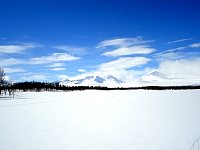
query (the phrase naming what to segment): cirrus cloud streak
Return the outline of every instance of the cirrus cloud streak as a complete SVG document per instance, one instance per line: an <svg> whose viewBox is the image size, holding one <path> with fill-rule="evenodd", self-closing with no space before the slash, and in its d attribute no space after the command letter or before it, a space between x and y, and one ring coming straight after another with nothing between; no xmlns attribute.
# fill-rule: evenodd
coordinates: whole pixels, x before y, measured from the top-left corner
<svg viewBox="0 0 200 150"><path fill-rule="evenodd" d="M149 62L150 60L149 58L141 57L122 57L116 60L100 64L99 69L99 70L106 71L117 70L121 70L130 68L143 65Z"/></svg>
<svg viewBox="0 0 200 150"><path fill-rule="evenodd" d="M36 58L31 59L31 62L29 63L34 64L46 64L50 63L61 62L72 61L80 59L80 57L76 57L67 53L53 53L53 54L46 56L44 56Z"/></svg>
<svg viewBox="0 0 200 150"><path fill-rule="evenodd" d="M24 51L25 50L35 48L39 46L39 45L31 43L24 43L26 44L12 45L1 45L0 48L0 53L6 53L10 54L15 53L20 53Z"/></svg>
<svg viewBox="0 0 200 150"><path fill-rule="evenodd" d="M155 51L155 49L153 48L151 48L147 45L140 45L136 46L133 46L129 47L119 48L115 50L106 52L101 55L108 56L115 56L113 57L120 56L128 55L139 54L149 54Z"/></svg>

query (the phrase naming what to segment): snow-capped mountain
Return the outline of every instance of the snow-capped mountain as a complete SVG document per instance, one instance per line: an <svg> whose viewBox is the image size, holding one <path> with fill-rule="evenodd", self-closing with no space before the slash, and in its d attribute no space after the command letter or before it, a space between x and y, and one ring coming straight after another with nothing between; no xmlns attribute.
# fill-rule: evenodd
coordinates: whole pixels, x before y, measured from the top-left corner
<svg viewBox="0 0 200 150"><path fill-rule="evenodd" d="M122 83L123 83L123 81L119 79L118 79L112 75L109 75L105 77L107 81L108 80L113 81L119 84Z"/></svg>
<svg viewBox="0 0 200 150"><path fill-rule="evenodd" d="M146 81L158 81L166 78L163 74L157 71L154 71L152 72L147 75L143 76L141 80Z"/></svg>
<svg viewBox="0 0 200 150"><path fill-rule="evenodd" d="M158 71L153 71L146 75L142 76L143 77L136 79L131 80L133 81L126 81L126 82L119 79L112 75L103 76L95 75L90 75L82 77L72 78L70 80L70 78L60 81L59 82L60 85L71 86L97 86L116 87L132 87L149 86L153 86L151 85L158 86L162 86L184 85L188 85L188 82L183 81L181 78L170 78L166 76ZM190 83L191 85L195 83L196 83L195 79L194 81Z"/></svg>
<svg viewBox="0 0 200 150"><path fill-rule="evenodd" d="M66 79L60 82L61 85L65 85L70 86L77 85L75 86L80 85L80 86L82 85L86 86L91 85L102 86L100 85L104 86L117 85L121 83L123 83L123 81L121 81L121 80L117 78L112 75L109 75L104 77L98 76L87 76L82 78L74 79Z"/></svg>
<svg viewBox="0 0 200 150"><path fill-rule="evenodd" d="M158 71L154 71L144 76L139 80L138 79L137 83L143 86L152 86L150 85L159 86L175 86L179 85L177 86L189 85L193 85L193 84L198 82L197 80L189 79L191 81L186 81L185 79L187 78L181 77L175 78L172 76L167 76Z"/></svg>

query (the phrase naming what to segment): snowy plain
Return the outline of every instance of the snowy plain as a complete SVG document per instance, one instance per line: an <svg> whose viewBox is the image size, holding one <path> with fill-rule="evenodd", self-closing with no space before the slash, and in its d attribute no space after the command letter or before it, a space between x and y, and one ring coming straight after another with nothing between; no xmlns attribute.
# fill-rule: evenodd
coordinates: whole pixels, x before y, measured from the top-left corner
<svg viewBox="0 0 200 150"><path fill-rule="evenodd" d="M140 90L118 91L99 91L90 90L86 91L62 92L22 92L16 93L14 98L0 97L0 150L189 150L194 142L200 135L200 90L174 91L148 91Z"/></svg>

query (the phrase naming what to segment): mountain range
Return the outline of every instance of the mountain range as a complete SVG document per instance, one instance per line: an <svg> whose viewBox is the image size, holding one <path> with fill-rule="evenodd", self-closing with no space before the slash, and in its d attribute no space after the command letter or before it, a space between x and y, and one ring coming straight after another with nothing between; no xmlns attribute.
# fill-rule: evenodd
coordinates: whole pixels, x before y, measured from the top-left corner
<svg viewBox="0 0 200 150"><path fill-rule="evenodd" d="M117 85L123 83L123 81L117 78L112 75L108 75L103 77L101 76L96 76L90 75L92 76L87 76L82 78L74 79L66 79L62 81L58 82L61 84L59 85L72 86L87 86L89 85L94 86L102 86L100 85L104 86Z"/></svg>
<svg viewBox="0 0 200 150"><path fill-rule="evenodd" d="M73 79L67 79L60 81L59 82L60 85L71 86L97 86L116 87L122 87L145 86L149 86L153 85L158 86L178 85L192 85L196 83L196 81L195 80L189 84L180 78L176 78L168 77L158 71L153 71L146 75L141 77L142 78L134 79L133 80L127 82L112 75L103 76L95 75L90 75Z"/></svg>

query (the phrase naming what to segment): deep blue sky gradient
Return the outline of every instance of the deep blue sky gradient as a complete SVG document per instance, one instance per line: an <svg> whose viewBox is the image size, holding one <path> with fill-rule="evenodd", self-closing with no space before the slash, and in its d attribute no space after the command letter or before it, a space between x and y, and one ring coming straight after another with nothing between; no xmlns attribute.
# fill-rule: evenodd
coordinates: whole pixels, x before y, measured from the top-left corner
<svg viewBox="0 0 200 150"><path fill-rule="evenodd" d="M3 1L1 0L0 9L0 30L1 36L3 36L15 39L31 40L39 42L56 44L64 42L68 42L72 44L78 44L82 45L93 44L98 41L106 38L119 37L132 37L140 35L144 36L146 38L154 39L159 38L160 40L173 39L190 36L193 37L199 37L200 15L199 7L200 5L200 1L196 0L175 0L167 1L155 0L151 1L127 0L107 1L99 0L79 0L67 1L59 0L54 1L36 0L22 1L7 0Z"/></svg>
<svg viewBox="0 0 200 150"><path fill-rule="evenodd" d="M81 66L95 66L106 61L116 59L114 58L98 57L103 52L94 48L101 41L109 39L141 36L148 40L155 40L151 45L156 48L157 52L190 44L193 44L188 41L184 43L167 44L167 42L185 38L192 38L194 43L200 40L200 0L0 0L0 45L5 45L22 42L27 43L35 43L47 46L45 47L40 47L30 54L24 55L23 58L37 57L49 54L56 51L50 46L59 45L74 45L88 48L87 54L84 54L84 59L70 64L66 64L67 69L72 65L71 70L68 70L71 75L77 74L76 71ZM18 58L23 57L19 54L9 55ZM149 63L149 67L154 66L158 63L155 62ZM10 58L6 54L2 56L2 58ZM33 70L38 68L33 66Z"/></svg>

